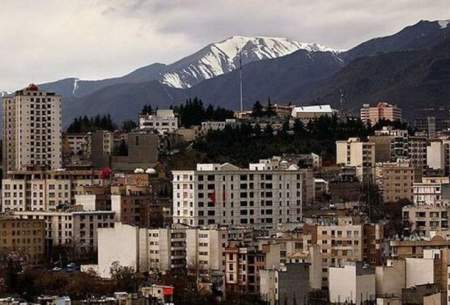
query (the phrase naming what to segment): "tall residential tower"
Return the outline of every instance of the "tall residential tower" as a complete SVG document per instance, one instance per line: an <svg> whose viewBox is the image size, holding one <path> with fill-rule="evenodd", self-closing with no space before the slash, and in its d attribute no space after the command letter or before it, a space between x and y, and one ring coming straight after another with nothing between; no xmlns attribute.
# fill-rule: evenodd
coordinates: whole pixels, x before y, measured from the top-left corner
<svg viewBox="0 0 450 305"><path fill-rule="evenodd" d="M16 91L14 95L3 98L3 172L23 170L32 167L38 167L52 169L59 169L62 165L61 105L61 97L54 93L41 91L36 85L32 84L25 89Z"/></svg>

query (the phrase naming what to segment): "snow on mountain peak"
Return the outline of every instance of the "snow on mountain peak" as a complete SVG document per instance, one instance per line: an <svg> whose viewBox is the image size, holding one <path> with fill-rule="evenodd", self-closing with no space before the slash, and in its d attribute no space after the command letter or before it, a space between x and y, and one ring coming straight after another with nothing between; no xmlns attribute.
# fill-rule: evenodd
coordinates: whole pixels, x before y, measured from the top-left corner
<svg viewBox="0 0 450 305"><path fill-rule="evenodd" d="M450 20L439 20L437 21L439 25L442 28L440 29L444 29L447 28L450 22Z"/></svg>
<svg viewBox="0 0 450 305"><path fill-rule="evenodd" d="M168 70L162 77L161 82L170 86L178 88L188 88L198 83L203 80L215 77L232 71L238 68L241 60L243 65L255 61L280 57L290 54L301 49L311 52L326 51L336 52L335 50L313 43L305 43L292 40L285 38L258 36L254 37L242 36L232 36L222 41L210 44L201 50L170 65Z"/></svg>

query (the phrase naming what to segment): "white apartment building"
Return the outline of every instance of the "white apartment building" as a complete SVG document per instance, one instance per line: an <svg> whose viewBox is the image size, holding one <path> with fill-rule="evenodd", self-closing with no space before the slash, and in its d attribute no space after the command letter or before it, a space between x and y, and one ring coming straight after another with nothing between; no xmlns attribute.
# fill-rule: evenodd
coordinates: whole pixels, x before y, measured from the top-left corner
<svg viewBox="0 0 450 305"><path fill-rule="evenodd" d="M444 205L448 205L450 198L450 186L449 177L423 177L422 182L413 184L413 201L414 205L434 205L439 204Z"/></svg>
<svg viewBox="0 0 450 305"><path fill-rule="evenodd" d="M139 129L152 129L157 131L162 134L167 133L175 132L178 128L178 119L174 113L170 108L165 110L157 110L155 114L146 114L140 115L139 120Z"/></svg>
<svg viewBox="0 0 450 305"><path fill-rule="evenodd" d="M88 253L97 250L98 241L97 228L110 228L114 227L114 212L108 211L26 211L24 212L14 212L14 216L24 219L33 219L44 220L46 224L46 236L51 246L72 246L81 253Z"/></svg>
<svg viewBox="0 0 450 305"><path fill-rule="evenodd" d="M300 222L302 218L303 187L306 182L302 171L295 165L290 165L278 159L274 164L272 160L260 160L260 163L250 164L248 169L243 169L228 163L222 164L197 164L197 170L173 171L173 223L181 223L193 226L215 225L249 225L258 228L274 229L278 224Z"/></svg>
<svg viewBox="0 0 450 305"><path fill-rule="evenodd" d="M5 172L25 169L36 166L52 169L58 169L62 167L61 100L61 96L54 93L41 91L36 85L33 84L24 89L16 91L13 96L8 96L3 98L3 171Z"/></svg>
<svg viewBox="0 0 450 305"><path fill-rule="evenodd" d="M364 142L357 138L349 138L348 140L340 141L336 141L336 163L342 165L355 167L356 169L358 179L363 182L369 180L374 180L375 162L375 143L369 142Z"/></svg>
<svg viewBox="0 0 450 305"><path fill-rule="evenodd" d="M60 205L71 205L75 204L75 195L81 193L83 186L103 184L100 172L88 170L57 170L55 171L21 171L9 172L2 181L2 196L1 200L2 204L1 210L4 212L9 211L39 211L54 210Z"/></svg>

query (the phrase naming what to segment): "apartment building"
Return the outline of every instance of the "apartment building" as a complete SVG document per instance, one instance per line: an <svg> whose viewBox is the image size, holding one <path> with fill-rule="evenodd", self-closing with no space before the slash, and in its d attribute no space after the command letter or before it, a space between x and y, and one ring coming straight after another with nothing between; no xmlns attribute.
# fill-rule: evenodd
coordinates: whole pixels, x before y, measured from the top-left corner
<svg viewBox="0 0 450 305"><path fill-rule="evenodd" d="M375 131L375 136L368 136L368 141L375 143L375 156L376 162L394 162L398 159L402 158L403 159L409 157L409 147L408 134L406 130L402 130L386 129Z"/></svg>
<svg viewBox="0 0 450 305"><path fill-rule="evenodd" d="M402 199L413 201L413 183L421 180L421 171L411 165L410 161L404 161L400 160L396 162L377 163L376 172L376 181L384 202L395 202Z"/></svg>
<svg viewBox="0 0 450 305"><path fill-rule="evenodd" d="M438 204L443 205L448 205L450 198L450 186L449 177L422 177L422 181L413 184L413 201L414 205L434 205Z"/></svg>
<svg viewBox="0 0 450 305"><path fill-rule="evenodd" d="M91 163L94 168L99 168L106 167L110 166L111 156L113 151L114 143L114 137L112 131L102 130L97 130L88 134L88 141L87 148Z"/></svg>
<svg viewBox="0 0 450 305"><path fill-rule="evenodd" d="M409 145L408 146L409 151L408 152L408 157L410 160L412 165L417 168L422 169L426 168L427 162L427 153L428 139L427 137L419 136L409 136L408 141Z"/></svg>
<svg viewBox="0 0 450 305"><path fill-rule="evenodd" d="M139 120L139 129L150 129L158 131L159 134L170 133L175 132L178 128L178 119L172 109L166 109L164 110L157 110L156 113L148 114L144 114L140 115Z"/></svg>
<svg viewBox="0 0 450 305"><path fill-rule="evenodd" d="M259 272L265 267L265 257L263 253L254 246L243 246L238 243L232 242L225 249L225 288L227 292L237 292L245 294L257 294L260 290L260 276Z"/></svg>
<svg viewBox="0 0 450 305"><path fill-rule="evenodd" d="M63 135L63 152L73 155L87 154L89 145L88 144L90 140L89 139L89 135L86 133L66 133L64 134Z"/></svg>
<svg viewBox="0 0 450 305"><path fill-rule="evenodd" d="M348 261L363 261L363 225L359 224L348 224L339 222L335 224L323 225L317 225L317 244L321 247L322 263L322 285L326 287L328 284L328 268L332 266L339 266Z"/></svg>
<svg viewBox="0 0 450 305"><path fill-rule="evenodd" d="M114 227L114 212L108 211L27 211L23 212L14 212L14 216L20 219L27 220L37 220L45 222L45 236L48 247L61 246L72 247L81 254L91 253L97 250L98 242L97 228L109 228Z"/></svg>
<svg viewBox="0 0 450 305"><path fill-rule="evenodd" d="M36 85L32 84L25 89L16 91L14 95L3 97L3 143L2 154L3 170L5 174L9 171L25 170L30 167L41 167L49 169L58 169L62 167L61 104L61 96L54 93L41 91Z"/></svg>
<svg viewBox="0 0 450 305"><path fill-rule="evenodd" d="M171 270L184 269L186 266L186 227L182 226L175 226L167 228L151 229L137 227L119 223L115 223L114 228L98 228L98 265L89 265L82 268L85 270L94 269L101 277L108 278L111 276L110 269L113 263L118 263L122 266L126 266L132 268L137 272L142 272L155 271L164 273Z"/></svg>
<svg viewBox="0 0 450 305"><path fill-rule="evenodd" d="M304 171L295 166L284 163L280 158L275 160L260 160L260 163L250 164L248 169L243 169L228 163L222 164L197 164L197 170L181 171L173 171L173 223L182 223L194 226L213 225L249 225L258 228L274 229L278 224L301 222L305 183L310 184L313 192L314 188L313 177L307 183Z"/></svg>
<svg viewBox="0 0 450 305"><path fill-rule="evenodd" d="M34 264L42 262L44 258L45 250L45 223L40 220L34 220L18 219L14 217L6 216L0 218L0 256L2 256L2 261L8 254L14 254L23 259L25 263Z"/></svg>
<svg viewBox="0 0 450 305"><path fill-rule="evenodd" d="M38 171L19 171L9 172L2 181L2 211L39 211L54 210L59 206L69 206L75 204L75 195L80 194L83 186L101 184L104 182L99 171L83 170L60 170L50 171L40 170Z"/></svg>
<svg viewBox="0 0 450 305"><path fill-rule="evenodd" d="M348 140L342 141L336 141L336 163L340 165L356 167L356 174L358 178L362 182L371 181L374 179L375 169L375 143L371 142L364 142L357 138L349 138Z"/></svg>
<svg viewBox="0 0 450 305"><path fill-rule="evenodd" d="M111 210L115 212L116 217L116 221L135 226L147 228L153 228L164 227L170 224L172 221L171 205L168 199L160 198L153 192L149 190L144 191L135 189L135 190L129 188L119 193L113 193L111 196Z"/></svg>
<svg viewBox="0 0 450 305"><path fill-rule="evenodd" d="M186 230L186 265L188 272L196 274L199 278L208 279L215 275L222 275L223 277L225 266L225 257L224 250L228 241L228 229L224 227L220 228L194 228Z"/></svg>
<svg viewBox="0 0 450 305"><path fill-rule="evenodd" d="M402 110L395 105L390 104L386 102L379 102L374 106L370 106L370 104L364 104L360 111L360 117L363 123L369 125L374 125L380 121L380 120L399 121L402 119Z"/></svg>
<svg viewBox="0 0 450 305"><path fill-rule="evenodd" d="M422 205L418 206L410 205L402 208L402 217L405 229L405 230L409 230L410 233L414 233L423 236L430 236L431 231L435 231L448 230L448 207L439 205Z"/></svg>

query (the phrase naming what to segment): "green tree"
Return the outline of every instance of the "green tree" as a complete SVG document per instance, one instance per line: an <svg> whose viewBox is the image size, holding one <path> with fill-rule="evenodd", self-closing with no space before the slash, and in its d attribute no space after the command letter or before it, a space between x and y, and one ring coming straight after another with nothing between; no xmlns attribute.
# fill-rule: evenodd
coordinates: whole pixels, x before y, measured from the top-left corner
<svg viewBox="0 0 450 305"><path fill-rule="evenodd" d="M255 117L262 117L264 114L263 107L259 101L256 101L253 106L252 111L252 116Z"/></svg>
<svg viewBox="0 0 450 305"><path fill-rule="evenodd" d="M138 126L136 122L132 120L127 120L122 122L121 130L127 132L129 132L137 128Z"/></svg>

